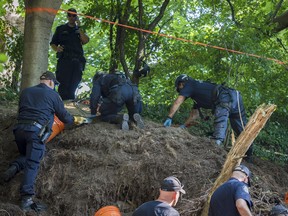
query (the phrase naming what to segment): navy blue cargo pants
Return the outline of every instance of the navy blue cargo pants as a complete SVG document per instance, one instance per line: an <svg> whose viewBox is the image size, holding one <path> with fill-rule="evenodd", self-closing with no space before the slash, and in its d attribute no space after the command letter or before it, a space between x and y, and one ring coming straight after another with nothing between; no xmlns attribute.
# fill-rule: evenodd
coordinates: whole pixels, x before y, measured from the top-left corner
<svg viewBox="0 0 288 216"><path fill-rule="evenodd" d="M33 195L35 194L34 187L35 182L40 164L40 162L43 157L45 153L45 143L41 142L38 136L40 129L35 126L27 125L16 125L14 132L15 139L20 155L16 160L11 163L11 165L15 165L17 167L17 171L24 170L24 174L22 182L20 188L20 192L21 196Z"/></svg>
<svg viewBox="0 0 288 216"><path fill-rule="evenodd" d="M101 119L103 121L118 124L116 123L121 123L122 119L120 115L118 113L123 109L124 105L126 105L130 119L133 119L133 114L142 112L142 104L141 97L138 90L137 86L126 83L125 84L117 86L113 87L115 88L110 89L110 93L108 97L107 98L103 98L103 102L100 107Z"/></svg>
<svg viewBox="0 0 288 216"><path fill-rule="evenodd" d="M214 132L213 137L223 142L225 140L228 123L228 119L230 120L230 124L237 137L243 131L247 123L247 119L243 102L242 97L239 91L233 89L225 88L219 88L219 95L217 100L215 103L215 109L214 118L215 116L214 125ZM247 156L252 156L252 144L247 152Z"/></svg>
<svg viewBox="0 0 288 216"><path fill-rule="evenodd" d="M58 91L63 101L64 100L75 99L75 92L82 78L82 73L84 65L80 60L76 58L73 59L63 58L58 59L56 74L56 78L60 83L59 88L58 86Z"/></svg>

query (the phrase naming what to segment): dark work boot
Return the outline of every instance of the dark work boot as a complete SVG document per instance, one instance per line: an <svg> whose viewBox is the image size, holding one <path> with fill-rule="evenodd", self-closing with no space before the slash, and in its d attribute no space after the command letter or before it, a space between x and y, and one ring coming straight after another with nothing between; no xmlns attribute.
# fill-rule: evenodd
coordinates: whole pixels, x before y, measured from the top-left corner
<svg viewBox="0 0 288 216"><path fill-rule="evenodd" d="M43 203L37 203L33 201L32 196L23 196L21 202L21 206L20 206L23 211L26 212L27 212L31 210L35 210L33 211L38 212L45 211L47 209L47 205L46 205Z"/></svg>
<svg viewBox="0 0 288 216"><path fill-rule="evenodd" d="M9 181L16 175L17 171L17 167L15 165L11 165L5 172L1 174L1 179L0 181L2 185L4 182L8 182Z"/></svg>
<svg viewBox="0 0 288 216"><path fill-rule="evenodd" d="M129 119L129 115L125 113L124 115L123 113L123 118L122 122L121 129L124 130L128 131L129 129L129 124L128 123Z"/></svg>
<svg viewBox="0 0 288 216"><path fill-rule="evenodd" d="M144 129L144 123L139 113L135 113L133 116L134 120L135 121L138 128L143 129Z"/></svg>

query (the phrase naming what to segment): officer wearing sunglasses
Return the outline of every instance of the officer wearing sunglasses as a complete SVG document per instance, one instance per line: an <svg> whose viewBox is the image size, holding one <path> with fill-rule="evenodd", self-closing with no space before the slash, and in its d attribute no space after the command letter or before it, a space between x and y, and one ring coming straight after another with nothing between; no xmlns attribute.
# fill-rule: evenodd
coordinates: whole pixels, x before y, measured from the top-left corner
<svg viewBox="0 0 288 216"><path fill-rule="evenodd" d="M56 76L57 79L60 83L58 90L62 100L66 100L75 99L75 92L82 78L82 74L84 70L86 61L84 54L82 45L83 45L89 42L89 38L84 32L79 19L77 13L76 9L70 8L67 12L68 23L61 25L57 27L55 32L50 43L52 48L56 53L58 59L57 63Z"/></svg>

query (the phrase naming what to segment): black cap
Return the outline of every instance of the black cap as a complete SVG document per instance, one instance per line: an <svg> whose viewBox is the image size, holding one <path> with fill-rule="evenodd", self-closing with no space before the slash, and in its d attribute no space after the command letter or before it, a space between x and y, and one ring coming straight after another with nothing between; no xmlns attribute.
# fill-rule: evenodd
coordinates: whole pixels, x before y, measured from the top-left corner
<svg viewBox="0 0 288 216"><path fill-rule="evenodd" d="M233 171L239 171L245 174L246 174L246 175L248 178L248 185L250 188L251 184L250 180L251 176L251 173L249 169L245 166L243 165L238 165L240 166L236 166Z"/></svg>
<svg viewBox="0 0 288 216"><path fill-rule="evenodd" d="M67 15L72 14L76 16L76 14L73 14L78 12L75 10L77 9L71 8L67 10L73 12L75 13L72 13L67 12Z"/></svg>
<svg viewBox="0 0 288 216"><path fill-rule="evenodd" d="M161 186L161 190L166 191L179 191L184 194L186 194L185 190L183 189L184 185L182 185L178 178L177 178L173 176L170 176L166 178L162 181Z"/></svg>
<svg viewBox="0 0 288 216"><path fill-rule="evenodd" d="M49 72L51 71L47 71L45 72L40 76L40 80L53 80L53 81L55 85L59 85L60 84L57 80L54 74L55 73Z"/></svg>

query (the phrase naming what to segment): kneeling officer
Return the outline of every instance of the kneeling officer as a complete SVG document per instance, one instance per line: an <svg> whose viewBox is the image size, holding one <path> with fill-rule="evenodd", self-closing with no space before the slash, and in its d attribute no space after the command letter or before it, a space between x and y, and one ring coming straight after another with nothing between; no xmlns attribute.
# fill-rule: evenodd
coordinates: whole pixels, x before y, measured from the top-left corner
<svg viewBox="0 0 288 216"><path fill-rule="evenodd" d="M144 124L140 114L142 110L142 105L141 96L138 89L137 85L133 84L122 72L118 72L111 74L106 74L99 72L94 75L93 80L93 85L92 92L90 96L90 105L91 115L96 115L97 110L101 113L100 118L102 121L117 124L121 124L121 130L129 130L129 123L128 125L129 118L136 123L137 127L144 129ZM123 115L117 114L122 110L125 104L128 111L128 115L126 114Z"/></svg>

